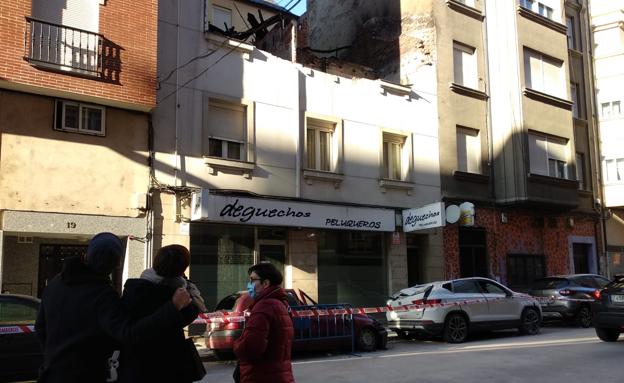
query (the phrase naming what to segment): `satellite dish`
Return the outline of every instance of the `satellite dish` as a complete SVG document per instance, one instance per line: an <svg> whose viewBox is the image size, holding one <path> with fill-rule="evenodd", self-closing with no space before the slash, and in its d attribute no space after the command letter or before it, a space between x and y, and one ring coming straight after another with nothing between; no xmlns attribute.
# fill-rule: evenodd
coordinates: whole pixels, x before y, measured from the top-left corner
<svg viewBox="0 0 624 383"><path fill-rule="evenodd" d="M451 223L455 223L459 220L460 214L460 208L456 205L451 205L447 206L445 211L446 219L447 222L453 224Z"/></svg>

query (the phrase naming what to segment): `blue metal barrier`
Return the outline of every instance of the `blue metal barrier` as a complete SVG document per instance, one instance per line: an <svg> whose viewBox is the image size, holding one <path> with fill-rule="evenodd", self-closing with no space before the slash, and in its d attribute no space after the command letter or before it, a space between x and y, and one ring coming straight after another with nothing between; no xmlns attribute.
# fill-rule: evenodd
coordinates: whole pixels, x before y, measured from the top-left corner
<svg viewBox="0 0 624 383"><path fill-rule="evenodd" d="M355 351L355 330L353 314L340 314L338 315L315 316L309 317L292 317L294 332L294 342L301 342L331 340L350 340L353 354ZM350 304L319 304L315 305L290 306L290 311L340 309L350 308Z"/></svg>

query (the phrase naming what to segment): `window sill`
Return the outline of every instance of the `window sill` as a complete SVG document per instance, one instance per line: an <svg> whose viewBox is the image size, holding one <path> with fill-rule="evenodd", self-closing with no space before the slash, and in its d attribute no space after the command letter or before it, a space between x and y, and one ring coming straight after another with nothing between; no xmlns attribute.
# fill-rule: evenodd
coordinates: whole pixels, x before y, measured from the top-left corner
<svg viewBox="0 0 624 383"><path fill-rule="evenodd" d="M255 164L250 162L232 160L220 158L216 157L204 156L204 162L208 166L210 175L218 175L218 170L232 170L241 172L244 178L251 179Z"/></svg>
<svg viewBox="0 0 624 383"><path fill-rule="evenodd" d="M227 48L231 48L247 53L252 53L254 49L254 46L245 42L225 37L218 34L206 31L204 34L206 39L210 42Z"/></svg>
<svg viewBox="0 0 624 383"><path fill-rule="evenodd" d="M568 48L568 50L571 56L573 56L577 58L581 58L583 57L583 53L577 49L573 48Z"/></svg>
<svg viewBox="0 0 624 383"><path fill-rule="evenodd" d="M528 88L524 88L523 93L526 97L530 98L537 101L543 102L550 105L571 111L573 106L572 102L568 100L562 99L558 97L554 96L532 89Z"/></svg>
<svg viewBox="0 0 624 383"><path fill-rule="evenodd" d="M387 93L396 94L400 96L409 97L411 94L411 87L403 85L397 84L382 80L379 80L380 87L383 89L384 93L387 92Z"/></svg>
<svg viewBox="0 0 624 383"><path fill-rule="evenodd" d="M550 29L560 33L566 35L567 29L566 25L559 23L539 14L525 8L521 6L518 6L518 14L526 18L544 26Z"/></svg>
<svg viewBox="0 0 624 383"><path fill-rule="evenodd" d="M592 197L593 195L593 191L586 189L578 189L578 194L585 197Z"/></svg>
<svg viewBox="0 0 624 383"><path fill-rule="evenodd" d="M453 174L453 176L455 179L477 183L487 184L489 181L489 176L487 175L482 174L478 173L472 173L463 171L455 170Z"/></svg>
<svg viewBox="0 0 624 383"><path fill-rule="evenodd" d="M389 179L385 179L381 178L383 179L379 179L379 185L382 193L386 193L388 189L393 189L402 190L406 191L407 195L411 195L411 193L415 186L415 183L407 181L393 180Z"/></svg>
<svg viewBox="0 0 624 383"><path fill-rule="evenodd" d="M567 189L578 189L578 181L541 175L539 174L529 173L528 177L529 181L539 183L546 184L563 187Z"/></svg>
<svg viewBox="0 0 624 383"><path fill-rule="evenodd" d="M490 97L484 92L455 83L450 83L449 88L454 92L463 95L482 100L486 100Z"/></svg>
<svg viewBox="0 0 624 383"><path fill-rule="evenodd" d="M484 21L484 16L481 11L477 9L462 3L456 0L446 0L446 5L450 8L465 15L473 18L479 21Z"/></svg>
<svg viewBox="0 0 624 383"><path fill-rule="evenodd" d="M303 172L303 177L308 185L312 185L315 181L328 182L332 183L337 190L340 186L344 178L344 175L336 173L309 169L305 169Z"/></svg>

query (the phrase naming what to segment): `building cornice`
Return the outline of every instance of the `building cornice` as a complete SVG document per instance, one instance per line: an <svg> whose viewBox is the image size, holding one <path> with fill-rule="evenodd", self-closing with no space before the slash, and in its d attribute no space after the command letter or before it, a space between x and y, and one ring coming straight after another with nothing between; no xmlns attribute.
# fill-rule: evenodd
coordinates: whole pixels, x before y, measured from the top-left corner
<svg viewBox="0 0 624 383"><path fill-rule="evenodd" d="M517 9L518 14L524 17L555 31L565 35L567 31L566 25L559 23L532 11L518 5L518 11Z"/></svg>
<svg viewBox="0 0 624 383"><path fill-rule="evenodd" d="M483 21L485 17L481 11L475 8L471 7L456 0L446 0L446 5L451 9L458 12L475 19L479 21Z"/></svg>

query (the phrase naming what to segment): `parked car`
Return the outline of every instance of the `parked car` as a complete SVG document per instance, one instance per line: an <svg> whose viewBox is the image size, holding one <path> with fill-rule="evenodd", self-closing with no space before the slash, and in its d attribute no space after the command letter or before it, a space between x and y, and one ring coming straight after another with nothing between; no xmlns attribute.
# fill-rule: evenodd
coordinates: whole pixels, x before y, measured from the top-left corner
<svg viewBox="0 0 624 383"><path fill-rule="evenodd" d="M602 276L593 274L573 274L548 277L535 280L531 286L529 292L530 295L541 298L540 302L544 319L553 319L574 320L578 325L585 328L592 326L591 301L597 297L597 292L610 282L608 279ZM580 299L580 301L575 301L572 299Z"/></svg>
<svg viewBox="0 0 624 383"><path fill-rule="evenodd" d="M395 294L388 303L392 307L407 305L419 305L418 309L407 311L393 311L387 313L388 327L401 337L414 336L425 334L429 336L440 336L449 343L460 343L466 340L470 332L516 328L522 333L532 335L539 333L541 321L541 310L538 301L528 295L517 293L491 279L474 277L423 284L404 289Z"/></svg>
<svg viewBox="0 0 624 383"><path fill-rule="evenodd" d="M608 342L615 342L619 337L620 333L624 332L624 275L617 275L604 289L600 290L598 298L592 305L592 309L594 316L594 325L597 336L602 340Z"/></svg>
<svg viewBox="0 0 624 383"><path fill-rule="evenodd" d="M354 314L342 316L324 316L301 318L293 318L295 337L293 344L293 351L320 351L350 348L354 345L358 349L364 351L371 351L377 348L385 348L387 343L387 330L375 320L366 315ZM218 358L223 359L232 357L233 342L241 336L244 326L244 321L226 324L220 323L208 323L205 335L206 347L212 350ZM286 289L289 305L292 310L339 308L349 307L348 304L319 305L300 289L298 294L294 289ZM248 309L253 301L246 291L240 291L223 298L216 306L215 311L234 312L242 312ZM355 334L354 338L351 334Z"/></svg>
<svg viewBox="0 0 624 383"><path fill-rule="evenodd" d="M40 302L38 299L28 296L8 294L0 294L0 382L7 382L36 379L39 367L43 361L42 350L35 333L34 326Z"/></svg>

